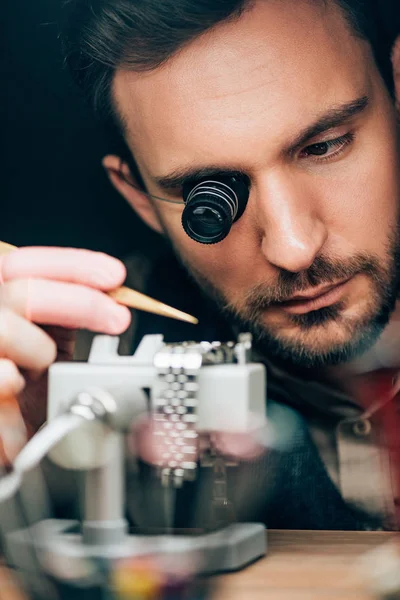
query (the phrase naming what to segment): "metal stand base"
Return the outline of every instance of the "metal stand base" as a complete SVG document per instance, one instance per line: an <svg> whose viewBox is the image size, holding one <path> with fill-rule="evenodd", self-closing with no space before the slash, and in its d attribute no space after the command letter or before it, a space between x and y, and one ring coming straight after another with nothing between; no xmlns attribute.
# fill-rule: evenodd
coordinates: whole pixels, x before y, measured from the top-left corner
<svg viewBox="0 0 400 600"><path fill-rule="evenodd" d="M70 577L75 571L83 576L82 570L85 560L110 560L149 555L167 555L177 561L182 560L192 562L196 565L196 573L204 575L239 570L266 554L266 531L264 525L256 523L248 524L233 524L219 531L195 536L189 535L127 535L122 543L111 545L90 545L82 543L82 536L74 532L79 531L80 523L75 521L53 520L45 520L27 529L16 531L7 536L7 552L10 561L22 571L32 570L32 551L34 551L42 566L51 575L61 578L67 566Z"/></svg>

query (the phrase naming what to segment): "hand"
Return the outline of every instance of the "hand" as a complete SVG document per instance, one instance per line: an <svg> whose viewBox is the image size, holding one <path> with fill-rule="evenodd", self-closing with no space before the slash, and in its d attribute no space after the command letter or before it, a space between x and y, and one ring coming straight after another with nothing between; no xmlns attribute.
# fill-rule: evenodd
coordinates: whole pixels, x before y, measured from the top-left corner
<svg viewBox="0 0 400 600"><path fill-rule="evenodd" d="M188 439L185 445L193 448L193 454L189 460L198 461L204 451L210 448L210 442L214 449L228 460L237 461L251 461L260 458L268 448L273 446L273 433L268 423L264 423L261 427L257 422L257 418L254 414L252 418L254 427L247 432L236 433L220 432L213 432L209 434L200 434L198 442ZM158 422L153 421L151 417L147 417L132 426L128 447L133 455L138 455L147 463L155 465L163 464L163 453L170 449L163 444L162 438L158 437L156 433L159 429Z"/></svg>
<svg viewBox="0 0 400 600"><path fill-rule="evenodd" d="M16 395L28 431L31 436L45 420L48 368L56 360L72 360L75 344L75 330L81 328L112 335L121 334L130 324L130 312L126 307L119 305L104 292L114 289L123 283L126 273L124 265L116 259L101 253L76 249L31 247L18 249L0 258L0 371L0 412L3 400Z"/></svg>

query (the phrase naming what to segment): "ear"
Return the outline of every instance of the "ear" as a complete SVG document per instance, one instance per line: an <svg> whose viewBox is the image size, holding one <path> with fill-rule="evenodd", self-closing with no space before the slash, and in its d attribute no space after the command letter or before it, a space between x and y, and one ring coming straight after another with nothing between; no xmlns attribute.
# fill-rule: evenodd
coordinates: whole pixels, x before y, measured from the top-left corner
<svg viewBox="0 0 400 600"><path fill-rule="evenodd" d="M400 111L400 36L398 36L393 47L392 54L392 60L394 79L395 88L396 104L398 111Z"/></svg>
<svg viewBox="0 0 400 600"><path fill-rule="evenodd" d="M138 184L132 176L128 164L119 157L114 155L108 155L103 158L102 163L113 186L126 200L145 223L155 231L162 234L163 230L157 214L149 198L145 193L140 191Z"/></svg>

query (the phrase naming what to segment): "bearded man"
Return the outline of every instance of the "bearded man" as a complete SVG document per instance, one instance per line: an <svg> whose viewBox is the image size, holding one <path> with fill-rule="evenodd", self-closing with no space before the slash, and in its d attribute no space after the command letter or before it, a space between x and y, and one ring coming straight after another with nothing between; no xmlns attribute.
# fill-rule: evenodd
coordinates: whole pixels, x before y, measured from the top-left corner
<svg viewBox="0 0 400 600"><path fill-rule="evenodd" d="M400 340L398 293L400 277L399 201L400 197L399 134L391 58L393 40L381 37L370 4L347 0L70 0L65 7L64 45L68 66L105 124L112 150L102 161L112 183L147 225L164 236L172 255L147 268L145 259L127 261L129 284L201 318L199 332L152 317L136 318L123 343L129 352L145 333L164 332L166 339L230 339L243 329L253 333L257 355L267 366L269 418L277 443L265 454L239 467L230 479L240 518L258 518L275 527L343 529L396 528L400 492L396 485L400 466L387 441L387 406L396 404ZM37 323L118 333L127 328L129 316L119 311L119 322L102 318L105 310L116 310L101 293L124 280L120 265L105 257L84 255L76 272L77 252L21 249L2 261L3 293L8 311L24 321L27 281L30 277L30 319ZM197 524L206 518L202 511L207 485L188 486L177 500L176 525ZM39 369L27 355L18 360L16 329L2 338L10 376L20 368ZM55 336L39 368L44 369L56 358ZM21 406L30 419L29 383L21 394ZM206 206L196 204L200 192L211 189L214 200ZM73 308L61 310L55 299L74 295ZM132 520L146 524L150 519L135 506ZM89 279L93 260L104 277ZM50 279L53 299L43 300ZM399 63L399 48L394 47L393 66ZM370 372L383 369L377 380ZM149 505L151 494L142 486Z"/></svg>

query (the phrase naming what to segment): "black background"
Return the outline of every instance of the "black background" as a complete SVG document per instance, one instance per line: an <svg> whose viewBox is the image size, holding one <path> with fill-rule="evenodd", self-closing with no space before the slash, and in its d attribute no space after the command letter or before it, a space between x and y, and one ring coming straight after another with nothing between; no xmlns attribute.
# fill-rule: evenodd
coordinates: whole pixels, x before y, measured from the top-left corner
<svg viewBox="0 0 400 600"><path fill-rule="evenodd" d="M39 244L83 247L102 250L117 256L123 256L140 248L150 251L159 246L159 237L142 224L128 205L111 187L100 164L101 158L106 152L106 146L90 112L62 65L60 46L57 37L61 0L3 0L0 14L1 136L0 239L19 245ZM377 0L387 28L399 30L400 0Z"/></svg>
<svg viewBox="0 0 400 600"><path fill-rule="evenodd" d="M1 85L1 144L0 239L18 245L38 244L83 247L102 250L120 257L141 247L152 249L159 244L159 237L142 224L133 211L109 183L101 164L101 158L106 152L106 144L88 107L63 66L58 35L58 28L61 0L6 0L0 11Z"/></svg>

